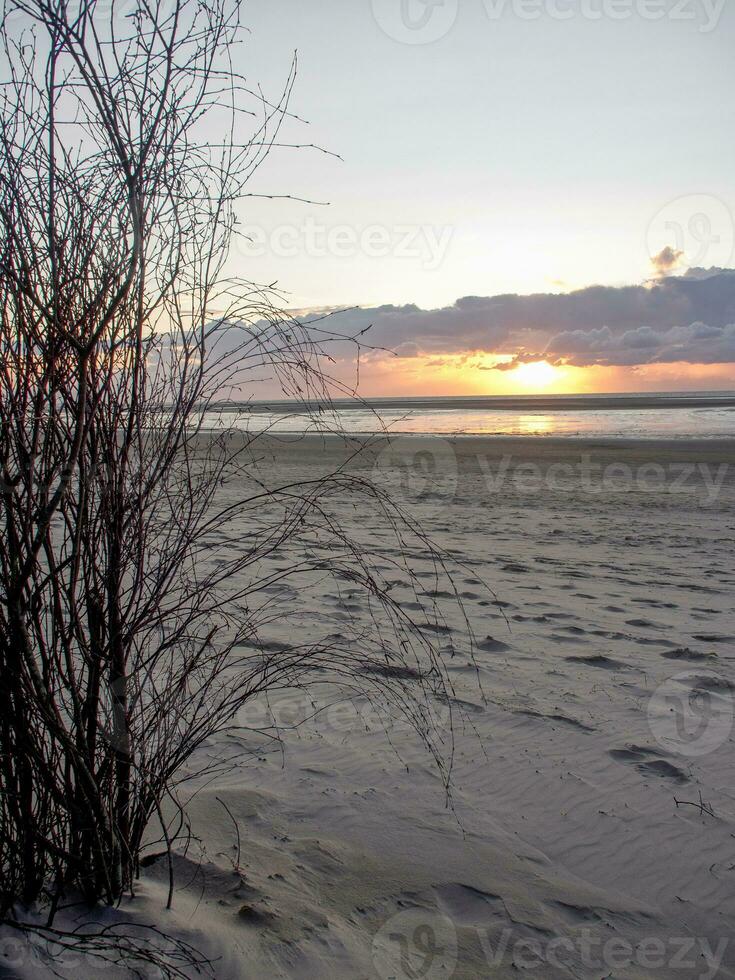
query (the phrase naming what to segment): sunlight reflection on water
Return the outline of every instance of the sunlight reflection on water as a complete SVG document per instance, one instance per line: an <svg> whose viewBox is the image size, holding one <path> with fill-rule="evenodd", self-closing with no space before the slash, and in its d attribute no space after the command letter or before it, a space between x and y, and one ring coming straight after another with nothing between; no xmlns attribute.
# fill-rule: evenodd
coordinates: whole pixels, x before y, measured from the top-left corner
<svg viewBox="0 0 735 980"><path fill-rule="evenodd" d="M708 408L578 410L533 412L512 410L408 408L404 411L384 410L377 412L361 408L329 410L312 415L262 411L252 412L245 409L206 413L205 428L226 428L232 425L247 431L298 432L330 432L338 429L355 434L380 432L457 435L554 436L558 437L591 436L614 438L735 438L735 409L720 406Z"/></svg>

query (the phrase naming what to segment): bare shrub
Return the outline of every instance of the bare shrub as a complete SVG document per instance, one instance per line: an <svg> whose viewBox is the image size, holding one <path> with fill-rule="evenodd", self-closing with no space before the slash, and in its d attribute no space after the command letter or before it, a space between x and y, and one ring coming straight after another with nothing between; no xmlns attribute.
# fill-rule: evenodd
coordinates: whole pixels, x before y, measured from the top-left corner
<svg viewBox="0 0 735 980"><path fill-rule="evenodd" d="M19 905L48 907L50 924L67 895L114 904L133 886L147 828L158 819L169 849L176 840L162 811L199 747L234 723L239 709L260 693L319 681L366 693L409 720L449 780L452 732L435 726L433 695L446 704L451 692L434 637L392 596L387 568L420 593L408 556L418 551L444 576L443 558L387 493L353 471L339 470L305 484L278 486L263 480L254 462L259 438L236 432L227 412L214 436L206 428L223 401L267 375L291 398L327 401L337 385L327 374L333 336L328 319L304 324L282 314L270 290L226 275L226 261L236 223L235 204L250 195L249 180L279 137L294 76L289 74L281 99L270 103L232 67L239 29L237 2L210 0L69 5L63 0L7 0L3 22L0 142L0 508L0 920L19 922ZM370 626L347 617L339 631L274 650L261 640L264 622L290 614L275 589L290 580L301 589L310 575L326 576L367 596ZM394 535L392 558L347 534L334 503L352 497L357 507L375 507ZM235 550L224 546L235 520L248 531ZM225 505L220 491L225 482L243 488ZM290 556L276 571L264 561L273 554ZM220 548L219 564L203 562ZM248 140L235 137L248 122Z"/></svg>

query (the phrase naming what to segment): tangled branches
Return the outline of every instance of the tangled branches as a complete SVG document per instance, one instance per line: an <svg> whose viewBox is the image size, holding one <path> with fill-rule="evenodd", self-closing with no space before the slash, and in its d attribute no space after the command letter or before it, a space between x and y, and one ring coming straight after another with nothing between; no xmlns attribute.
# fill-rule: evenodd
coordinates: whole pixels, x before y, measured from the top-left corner
<svg viewBox="0 0 735 980"><path fill-rule="evenodd" d="M63 898L75 893L91 903L116 903L133 885L149 823L160 820L169 847L173 845L162 806L199 747L230 725L243 705L260 693L320 679L369 692L409 719L447 775L452 739L433 724L430 694L447 697L447 675L430 636L391 595L370 553L343 529L329 501L347 496L378 507L401 548L423 548L442 573L442 558L382 489L342 470L298 486L265 485L253 465L255 438L206 431L217 404L264 374L303 403L328 401L336 383L326 374L324 352L336 339L323 319L305 325L280 313L270 291L224 273L236 220L235 208L287 119L292 71L279 101L269 102L232 68L232 51L239 38L238 5L225 0L113 3L103 13L94 0L8 0L3 21L0 139L0 599L0 920L12 921L19 904L47 906L50 925ZM258 599L283 581L311 574L346 581L369 596L372 628L347 623L340 637L317 637L275 652L261 642L260 629L275 607ZM247 532L214 568L202 562L238 519ZM287 569L268 571L263 560L274 553L291 555ZM223 503L218 490L234 480L238 499ZM245 117L253 124L245 143L235 140Z"/></svg>

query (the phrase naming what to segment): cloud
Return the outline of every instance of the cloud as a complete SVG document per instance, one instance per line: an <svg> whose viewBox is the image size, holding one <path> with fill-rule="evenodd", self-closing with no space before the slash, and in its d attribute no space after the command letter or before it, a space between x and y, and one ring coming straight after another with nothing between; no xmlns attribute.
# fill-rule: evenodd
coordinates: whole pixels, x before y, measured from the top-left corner
<svg viewBox="0 0 735 980"><path fill-rule="evenodd" d="M406 341L406 342L393 349L392 353L399 358L414 358L420 356L421 351L417 343L410 341Z"/></svg>
<svg viewBox="0 0 735 980"><path fill-rule="evenodd" d="M521 364L538 362L546 359L545 353L532 353L523 351L515 355L511 360L499 362L482 368L484 370L498 370L503 372L512 370Z"/></svg>
<svg viewBox="0 0 735 980"><path fill-rule="evenodd" d="M371 326L364 339L367 343L397 351L401 357L424 355L434 358L488 352L513 358L495 365L498 370L511 370L514 364L543 359L559 363L632 365L681 360L693 363L735 363L733 336L735 320L735 269L691 269L686 275L665 277L644 285L594 286L564 294L550 293L463 297L447 308L424 310L415 305L374 307L336 314L330 321L330 326L348 334Z"/></svg>
<svg viewBox="0 0 735 980"><path fill-rule="evenodd" d="M733 270L731 270L719 267L711 267L707 269L700 267L691 267L684 274L684 278L701 279L706 279L718 275L733 274Z"/></svg>
<svg viewBox="0 0 735 980"><path fill-rule="evenodd" d="M651 258L651 262L657 276L662 277L666 276L670 273L680 264L680 260L684 255L684 251L674 249L670 246L665 246L661 252Z"/></svg>
<svg viewBox="0 0 735 980"><path fill-rule="evenodd" d="M657 330L644 326L616 335L606 327L597 330L564 332L552 338L547 348L548 359L553 363L565 363L577 366L606 365L626 366L659 363L684 362L702 364L735 363L735 323L721 327L698 322L682 327L677 326Z"/></svg>
<svg viewBox="0 0 735 980"><path fill-rule="evenodd" d="M375 352L363 349L363 363L399 364L384 352L392 351L408 370L412 361L420 361L421 370L455 368L463 363L485 370L510 371L517 365L543 360L556 365L625 367L681 362L706 365L735 364L735 269L691 269L683 276L669 276L641 285L593 286L567 293L510 294L462 297L449 307L425 310L414 304L339 311L327 316L315 310L301 319L305 324L312 320L316 339L338 334L348 337L360 334L360 344L374 346ZM356 369L353 344L326 342L326 348L336 361L335 371L351 383ZM221 347L233 350L244 340L244 328L229 322L221 339ZM257 334L257 323L246 329Z"/></svg>

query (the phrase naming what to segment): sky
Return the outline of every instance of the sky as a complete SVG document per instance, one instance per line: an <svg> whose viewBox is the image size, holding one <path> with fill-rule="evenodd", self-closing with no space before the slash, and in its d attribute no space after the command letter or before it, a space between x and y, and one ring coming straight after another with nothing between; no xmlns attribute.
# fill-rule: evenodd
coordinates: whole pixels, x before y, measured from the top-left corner
<svg viewBox="0 0 735 980"><path fill-rule="evenodd" d="M688 270L727 270L735 264L735 59L735 5L716 0L247 0L242 17L250 32L240 52L243 71L273 99L280 93L296 50L299 68L289 107L298 117L284 125L281 141L321 146L342 159L311 149L276 148L252 182L251 191L312 201L250 199L241 206L241 233L230 261L234 270L252 280L278 284L294 310L353 308L338 319L347 329L376 320L376 344L398 349L398 357L376 352L363 363L361 390L364 394L470 394L518 391L650 390L678 388L735 388L734 277ZM569 295L566 326L551 317L555 295ZM417 309L411 316L376 312L388 307ZM620 299L632 296L635 309L620 317ZM473 306L472 328L455 312ZM610 287L590 304L590 286ZM531 310L550 322L525 321Z"/></svg>

